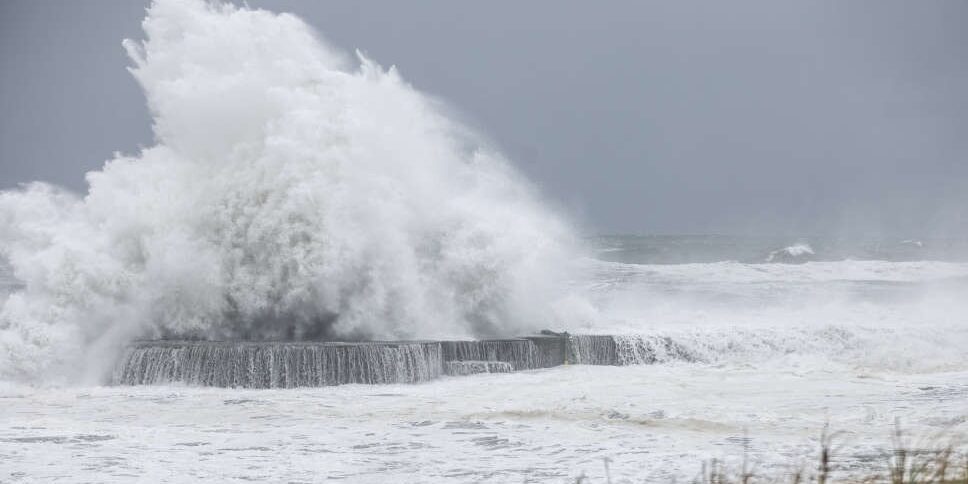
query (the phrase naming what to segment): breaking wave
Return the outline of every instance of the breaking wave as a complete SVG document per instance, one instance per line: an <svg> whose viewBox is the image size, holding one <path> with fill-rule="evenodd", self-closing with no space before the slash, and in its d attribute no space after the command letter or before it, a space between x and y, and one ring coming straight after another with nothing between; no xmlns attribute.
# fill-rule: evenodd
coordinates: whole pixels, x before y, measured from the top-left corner
<svg viewBox="0 0 968 484"><path fill-rule="evenodd" d="M437 103L410 87L394 68L384 69L359 53L355 61L326 45L298 17L196 0L157 0L144 20L145 42L124 42L152 114L156 144L135 156L118 156L87 176L88 194L82 197L40 182L0 194L0 250L23 285L7 298L0 314L0 378L33 379L80 367L103 374L92 362L130 338L168 336L203 338L287 339L460 337L506 335L529 330L553 318L555 303L569 299L558 284L574 256L572 229L548 209L502 156L446 115Z"/></svg>
<svg viewBox="0 0 968 484"><path fill-rule="evenodd" d="M809 244L803 243L798 243L779 250L772 251L767 257L766 262L776 262L780 263L787 262L803 262L809 257L814 255L815 253L813 249Z"/></svg>
<svg viewBox="0 0 968 484"><path fill-rule="evenodd" d="M808 262L796 265L729 262L677 264L633 264L588 260L589 277L582 291L600 311L594 321L566 328L575 335L609 335L588 340L590 354L607 354L606 360L623 363L687 361L716 364L774 364L778 361L802 358L836 361L858 367L908 371L939 371L964 368L968 357L968 330L964 318L968 308L964 295L968 289L968 264L961 262L928 261L908 262L868 261Z"/></svg>

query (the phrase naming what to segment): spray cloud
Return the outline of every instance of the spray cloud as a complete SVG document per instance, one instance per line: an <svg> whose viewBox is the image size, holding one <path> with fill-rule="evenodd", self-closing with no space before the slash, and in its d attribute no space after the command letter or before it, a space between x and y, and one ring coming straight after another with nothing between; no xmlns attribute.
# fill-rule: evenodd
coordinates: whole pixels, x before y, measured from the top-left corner
<svg viewBox="0 0 968 484"><path fill-rule="evenodd" d="M385 70L359 53L357 62L328 47L297 17L195 0L156 0L144 21L145 42L124 42L153 117L156 144L135 156L118 156L87 176L89 191L84 198L39 182L0 195L0 250L25 286L7 298L0 314L0 378L33 379L63 372L131 338L173 335L223 339L354 338L407 338L506 335L549 324L554 301L566 298L558 283L573 256L571 229L542 205L534 191L499 154L443 114L433 101L411 88L393 68Z"/></svg>

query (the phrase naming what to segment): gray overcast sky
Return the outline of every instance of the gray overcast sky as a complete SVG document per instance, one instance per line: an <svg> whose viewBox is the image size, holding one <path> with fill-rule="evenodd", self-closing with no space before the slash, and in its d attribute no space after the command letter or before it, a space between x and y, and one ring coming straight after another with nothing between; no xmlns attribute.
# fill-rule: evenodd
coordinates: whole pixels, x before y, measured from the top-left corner
<svg viewBox="0 0 968 484"><path fill-rule="evenodd" d="M359 48L384 65L396 65L417 88L447 101L496 142L550 198L592 231L652 233L833 233L843 235L968 235L968 1L648 1L608 2L514 1L326 2L249 0L249 5L298 14L341 49ZM127 72L120 39L138 37L146 3L134 1L60 1L2 0L0 14L0 188L38 179L85 191L84 172L99 168L114 151L131 152L151 143L150 122L139 88Z"/></svg>

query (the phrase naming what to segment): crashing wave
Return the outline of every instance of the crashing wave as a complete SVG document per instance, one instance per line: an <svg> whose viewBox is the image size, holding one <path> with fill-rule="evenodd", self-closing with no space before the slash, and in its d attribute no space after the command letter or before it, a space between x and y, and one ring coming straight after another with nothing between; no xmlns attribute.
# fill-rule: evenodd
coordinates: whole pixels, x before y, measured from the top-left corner
<svg viewBox="0 0 968 484"><path fill-rule="evenodd" d="M124 44L134 64L130 70L143 88L153 119L156 144L133 156L118 156L87 176L88 194L82 197L40 182L0 194L0 250L25 286L9 296L0 313L0 378L30 379L74 367L132 338L166 336L231 339L326 339L460 337L518 334L554 317L553 301L567 299L558 283L573 257L571 228L542 204L537 195L501 155L443 115L437 104L409 86L394 68L384 69L360 54L355 62L321 42L298 17L198 0L159 0L153 3L143 24L147 40Z"/></svg>

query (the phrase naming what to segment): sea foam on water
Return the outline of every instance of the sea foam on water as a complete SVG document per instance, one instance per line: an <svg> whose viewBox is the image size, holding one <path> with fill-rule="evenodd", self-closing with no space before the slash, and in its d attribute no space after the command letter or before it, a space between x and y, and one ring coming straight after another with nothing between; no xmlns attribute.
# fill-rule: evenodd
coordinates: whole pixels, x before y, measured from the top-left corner
<svg viewBox="0 0 968 484"><path fill-rule="evenodd" d="M124 41L152 115L156 144L133 156L119 155L88 176L88 193L83 197L40 182L0 194L0 251L24 286L9 296L0 314L0 379L32 380L82 371L99 379L123 342L142 337L184 337L210 339L344 339L508 336L540 327L555 317L555 302L570 300L559 284L573 257L574 238L568 225L549 210L502 156L466 129L444 116L436 103L410 87L394 68L384 69L359 53L354 59L330 48L295 16L195 0L157 0L144 20L145 42Z"/></svg>

